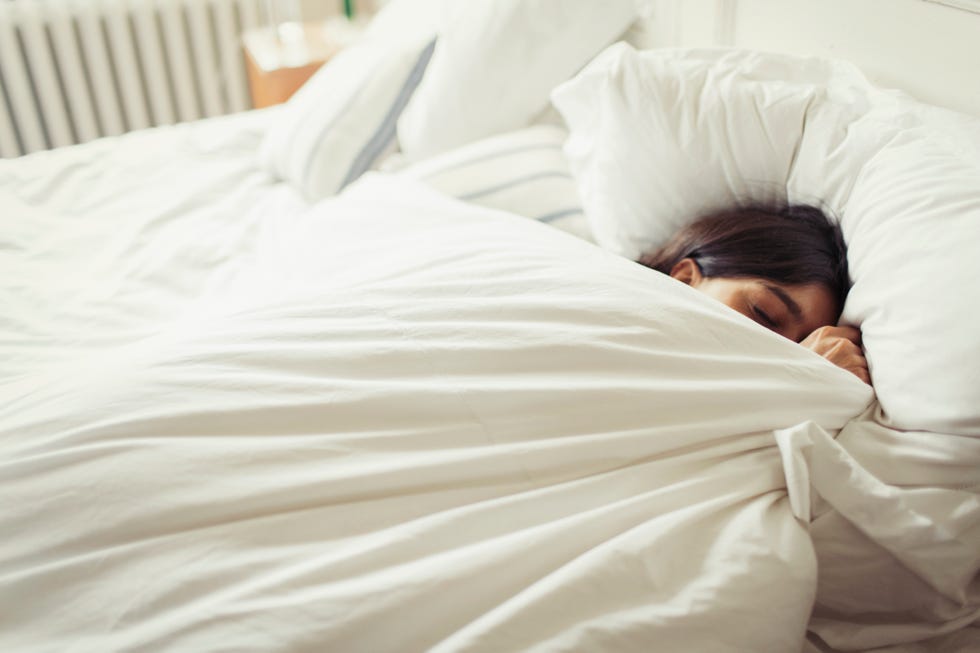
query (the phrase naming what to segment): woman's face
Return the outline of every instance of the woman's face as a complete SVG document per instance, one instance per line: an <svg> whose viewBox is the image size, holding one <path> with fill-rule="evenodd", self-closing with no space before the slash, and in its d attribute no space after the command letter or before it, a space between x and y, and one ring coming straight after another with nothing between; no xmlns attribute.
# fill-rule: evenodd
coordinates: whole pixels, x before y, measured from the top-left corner
<svg viewBox="0 0 980 653"><path fill-rule="evenodd" d="M672 270L671 276L685 282L775 332L798 343L819 327L836 324L836 303L830 290L819 284L806 284L794 285L782 284L759 278L736 278L706 277L700 274L700 270L691 259L685 259ZM683 261L690 261L690 265L685 265Z"/></svg>

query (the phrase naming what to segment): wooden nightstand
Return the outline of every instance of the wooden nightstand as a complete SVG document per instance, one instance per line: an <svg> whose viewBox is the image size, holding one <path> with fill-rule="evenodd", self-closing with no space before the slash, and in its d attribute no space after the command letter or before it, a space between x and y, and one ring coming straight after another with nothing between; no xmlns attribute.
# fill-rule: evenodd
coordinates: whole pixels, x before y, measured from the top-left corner
<svg viewBox="0 0 980 653"><path fill-rule="evenodd" d="M278 32L272 28L261 28L245 32L242 38L251 97L254 108L261 108L284 102L321 66L341 49L356 40L361 32L360 26L340 18L316 23L288 23L280 26Z"/></svg>

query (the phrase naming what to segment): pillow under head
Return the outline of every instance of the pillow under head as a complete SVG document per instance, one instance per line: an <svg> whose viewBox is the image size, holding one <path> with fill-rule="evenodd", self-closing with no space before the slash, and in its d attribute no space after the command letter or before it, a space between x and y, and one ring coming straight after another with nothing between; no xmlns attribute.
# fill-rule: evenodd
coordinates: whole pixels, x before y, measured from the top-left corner
<svg viewBox="0 0 980 653"><path fill-rule="evenodd" d="M631 258L662 243L681 227L709 210L741 203L774 201L817 203L842 221L853 284L841 321L861 326L870 369L886 423L901 428L980 436L980 282L980 131L980 120L928 107L897 93L874 88L853 65L843 62L737 50L668 50L639 52L625 44L614 44L575 77L557 88L551 97L571 130L565 150L597 243Z"/></svg>

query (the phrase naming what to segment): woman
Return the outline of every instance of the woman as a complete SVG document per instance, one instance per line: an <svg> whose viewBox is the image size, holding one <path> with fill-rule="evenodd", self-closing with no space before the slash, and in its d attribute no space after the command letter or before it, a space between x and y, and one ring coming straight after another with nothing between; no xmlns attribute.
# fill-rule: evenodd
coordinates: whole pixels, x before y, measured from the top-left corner
<svg viewBox="0 0 980 653"><path fill-rule="evenodd" d="M663 248L642 255L639 262L700 290L777 333L798 342L870 384L867 362L860 346L860 330L849 326L836 326L849 286L845 247L839 226L829 220L819 208L802 205L780 207L752 206L713 213L698 220L678 232Z"/></svg>

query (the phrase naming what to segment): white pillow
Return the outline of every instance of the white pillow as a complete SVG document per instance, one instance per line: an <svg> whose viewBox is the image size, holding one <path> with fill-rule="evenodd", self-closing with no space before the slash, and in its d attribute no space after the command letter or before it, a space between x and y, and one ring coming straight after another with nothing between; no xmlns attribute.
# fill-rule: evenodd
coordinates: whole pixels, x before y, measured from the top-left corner
<svg viewBox="0 0 980 653"><path fill-rule="evenodd" d="M873 381L887 422L899 428L980 436L980 255L980 121L921 105L900 94L876 89L848 63L753 52L722 50L638 51L619 43L602 54L579 75L554 91L553 100L571 130L566 152L597 242L630 258L660 244L676 230L709 209L742 201L776 200L816 203L841 218L854 285L841 321L861 326Z"/></svg>
<svg viewBox="0 0 980 653"><path fill-rule="evenodd" d="M554 86L567 79L599 51L623 33L637 16L633 0L468 0L448 3L439 43L426 76L398 123L398 136L402 151L412 160L418 160L496 134L527 126L548 104L548 96Z"/></svg>
<svg viewBox="0 0 980 653"><path fill-rule="evenodd" d="M261 164L274 175L296 187L310 201L333 195L367 170L385 153L394 147L396 121L419 83L432 55L435 43L429 34L396 40L367 38L341 51L311 77L284 106L275 125L264 138L260 152Z"/></svg>
<svg viewBox="0 0 980 653"><path fill-rule="evenodd" d="M546 223L584 238L591 239L575 186L562 149L567 133L563 128L551 125L538 125L486 139L424 160L401 170L400 174L419 180L433 188L458 199L480 205L513 213Z"/></svg>
<svg viewBox="0 0 980 653"><path fill-rule="evenodd" d="M850 64L738 51L710 50L663 50L639 52L623 42L604 50L580 75L556 88L551 98L572 131L566 148L599 244L632 259L665 241L691 218L744 199L786 201L788 177L803 134L803 124L814 105L826 102L832 83L843 88L864 80ZM866 110L866 102L849 107L842 123Z"/></svg>

